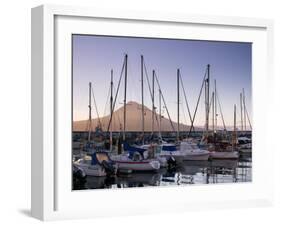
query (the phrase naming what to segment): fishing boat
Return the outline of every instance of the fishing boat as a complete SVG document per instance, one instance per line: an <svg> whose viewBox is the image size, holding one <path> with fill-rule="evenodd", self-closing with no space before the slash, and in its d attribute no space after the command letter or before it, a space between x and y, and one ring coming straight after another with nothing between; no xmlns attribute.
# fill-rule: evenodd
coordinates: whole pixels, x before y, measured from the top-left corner
<svg viewBox="0 0 281 226"><path fill-rule="evenodd" d="M95 152L90 155L92 156L86 155L82 158L79 159L72 164L78 168L83 170L87 176L94 176L98 177L107 176L111 176L116 174L117 169L114 163L110 158L107 152L106 152L100 151L102 152Z"/></svg>

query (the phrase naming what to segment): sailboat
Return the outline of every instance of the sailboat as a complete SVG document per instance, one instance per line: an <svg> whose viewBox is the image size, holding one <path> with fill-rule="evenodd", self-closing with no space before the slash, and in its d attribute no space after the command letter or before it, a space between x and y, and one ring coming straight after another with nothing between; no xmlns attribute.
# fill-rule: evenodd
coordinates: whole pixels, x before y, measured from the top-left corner
<svg viewBox="0 0 281 226"><path fill-rule="evenodd" d="M200 98L203 87L205 88L205 130L201 139L200 146L207 148L210 153L210 159L236 159L239 157L239 153L235 150L233 150L237 147L233 143L231 147L227 148L222 148L218 146L219 143L217 139L218 138L217 129L217 100L218 94L217 96L216 79L215 82L215 88L212 94L211 103L210 105L210 65L208 64L201 88L200 94L198 100L196 108L197 108ZM211 136L209 128L209 118L211 106L212 106L213 120L213 136ZM233 139L236 135L236 107L235 105L234 114L234 126ZM223 116L222 116L224 127L226 132ZM193 126L194 119L193 117L192 126ZM236 142L236 138L232 140ZM219 104L220 107L220 101ZM220 109L221 112L221 106ZM195 118L195 113L194 116ZM228 146L228 141L227 144Z"/></svg>
<svg viewBox="0 0 281 226"><path fill-rule="evenodd" d="M87 141L83 146L83 151L88 154L92 154L96 152L96 151L100 151L103 150L104 145L103 136L102 132L101 125L97 108L96 109L99 121L98 125L95 130L95 140L92 139L92 97L93 95L95 106L96 106L95 98L92 87L92 83L90 81L89 83L89 102L88 106L89 110L89 117L87 127L88 133L88 137Z"/></svg>
<svg viewBox="0 0 281 226"><path fill-rule="evenodd" d="M110 158L107 152L103 151L103 142L99 142L91 140L92 124L92 108L91 101L92 89L92 85L90 81L89 86L89 106L88 104L89 109L88 132L88 140L86 144L84 145L83 150L84 152L82 156L80 155L78 159L74 159L73 164L73 166L77 168L75 169L80 169L88 176L95 176L99 177L106 176L111 176L116 174L117 169L114 163ZM101 132L97 128L95 133L99 135L97 136L102 136Z"/></svg>
<svg viewBox="0 0 281 226"><path fill-rule="evenodd" d="M73 165L83 170L87 176L94 176L98 177L107 176L112 176L116 174L117 170L115 164L110 158L107 152L95 152L90 155L86 155L83 157L74 162Z"/></svg>
<svg viewBox="0 0 281 226"><path fill-rule="evenodd" d="M183 84L182 79L180 73L180 69L177 69L177 140L179 144L179 150L183 155L183 160L187 160L191 161L196 160L196 161L201 160L205 161L208 160L210 154L208 150L202 149L199 148L198 145L190 140L186 140L182 141L180 139L180 128L179 123L180 117L179 112L180 92L180 80L183 88ZM187 104L187 99L186 102Z"/></svg>
<svg viewBox="0 0 281 226"><path fill-rule="evenodd" d="M240 153L244 155L245 154L250 154L251 156L252 150L252 140L244 134L244 130L245 132L247 129L247 120L245 119L248 119L248 123L251 131L252 129L252 128L248 113L246 106L245 99L245 95L244 88L240 94L240 98L241 118L241 131L240 135L237 139L238 143L238 148Z"/></svg>
<svg viewBox="0 0 281 226"><path fill-rule="evenodd" d="M234 105L234 128L232 138L232 148L228 149L229 150L218 151L214 151L210 152L210 158L213 159L238 159L239 157L239 153L240 152L236 151L237 143L237 139L236 122L236 105Z"/></svg>
<svg viewBox="0 0 281 226"><path fill-rule="evenodd" d="M160 162L155 159L148 158L148 155L145 156L144 153L146 149L135 147L130 146L126 141L126 109L127 101L126 103L127 95L127 70L128 56L126 53L124 60L122 71L123 72L123 67L124 69L124 101L123 124L123 150L128 152L118 155L112 155L111 157L112 159L115 163L119 171L120 170L143 171L156 171L160 169ZM111 112L111 118L113 113L114 105ZM117 92L115 97L115 101L118 94L118 92ZM109 124L108 128L110 128L110 124ZM123 73L120 74L123 76ZM111 123L111 119L110 121L109 123ZM143 56L142 59L143 61Z"/></svg>

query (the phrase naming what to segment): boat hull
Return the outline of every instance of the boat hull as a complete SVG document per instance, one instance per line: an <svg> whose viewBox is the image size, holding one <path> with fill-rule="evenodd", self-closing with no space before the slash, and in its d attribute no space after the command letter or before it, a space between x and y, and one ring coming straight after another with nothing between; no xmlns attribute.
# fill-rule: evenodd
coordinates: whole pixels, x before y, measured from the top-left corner
<svg viewBox="0 0 281 226"><path fill-rule="evenodd" d="M235 151L230 152L224 151L213 151L215 152L210 152L210 158L213 159L238 159L239 157L239 153Z"/></svg>
<svg viewBox="0 0 281 226"><path fill-rule="evenodd" d="M167 159L170 159L168 158L172 157L177 161L175 162L179 163L183 162L184 158L184 154L179 151L175 151L171 152L167 151L161 151L160 155L158 155Z"/></svg>
<svg viewBox="0 0 281 226"><path fill-rule="evenodd" d="M105 171L102 167L98 165L94 165L80 164L74 163L75 165L83 170L87 176L103 177L107 175Z"/></svg>
<svg viewBox="0 0 281 226"><path fill-rule="evenodd" d="M208 160L210 155L209 152L204 153L206 152L202 153L186 153L185 157L184 155L184 160L187 161L206 161Z"/></svg>
<svg viewBox="0 0 281 226"><path fill-rule="evenodd" d="M164 168L168 166L167 159L166 157L157 156L156 158L158 162L159 161L161 169L162 168Z"/></svg>
<svg viewBox="0 0 281 226"><path fill-rule="evenodd" d="M159 161L128 161L130 160L125 161L119 160L115 160L116 165L118 169L124 170L141 171L156 171L160 169L160 165Z"/></svg>

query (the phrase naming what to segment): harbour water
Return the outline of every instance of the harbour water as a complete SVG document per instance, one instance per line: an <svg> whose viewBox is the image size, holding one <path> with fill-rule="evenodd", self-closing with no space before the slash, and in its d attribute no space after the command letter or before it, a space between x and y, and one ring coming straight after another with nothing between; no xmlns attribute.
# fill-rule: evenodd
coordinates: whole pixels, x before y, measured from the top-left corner
<svg viewBox="0 0 281 226"><path fill-rule="evenodd" d="M127 175L120 175L112 177L94 177L88 176L85 181L73 181L73 190L90 189L113 189L133 187L163 186L180 185L212 184L221 183L229 183L252 182L252 161L251 156L243 156L236 160L222 160L200 161L184 161L176 170L161 169L157 172L151 173L134 173Z"/></svg>

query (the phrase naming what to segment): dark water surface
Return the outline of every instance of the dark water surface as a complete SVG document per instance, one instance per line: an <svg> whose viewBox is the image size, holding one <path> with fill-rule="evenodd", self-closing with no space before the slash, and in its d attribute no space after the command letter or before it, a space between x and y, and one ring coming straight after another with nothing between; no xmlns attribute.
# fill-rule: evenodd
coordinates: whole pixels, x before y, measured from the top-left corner
<svg viewBox="0 0 281 226"><path fill-rule="evenodd" d="M202 161L184 161L182 165L175 170L171 171L164 169L154 173L134 173L122 176L116 176L112 178L102 177L94 177L88 176L85 182L76 182L72 185L74 190L89 189L111 189L133 187L161 186L178 185L208 184L221 183L252 182L252 161L251 157L244 157L237 160L224 160Z"/></svg>

